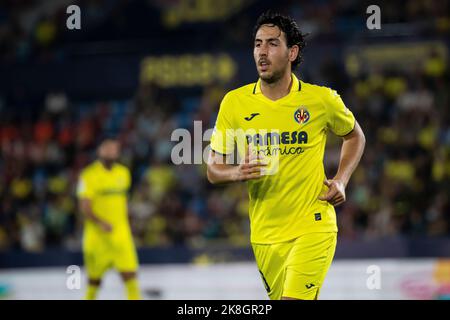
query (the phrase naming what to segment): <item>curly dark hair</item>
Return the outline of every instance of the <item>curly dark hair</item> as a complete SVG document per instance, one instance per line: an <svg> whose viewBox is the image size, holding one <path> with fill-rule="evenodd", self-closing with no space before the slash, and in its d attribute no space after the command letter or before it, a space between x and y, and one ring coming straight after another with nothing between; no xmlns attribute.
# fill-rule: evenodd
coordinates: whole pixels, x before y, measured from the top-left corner
<svg viewBox="0 0 450 320"><path fill-rule="evenodd" d="M253 39L255 39L257 32L262 25L268 25L277 26L280 30L284 32L286 36L287 45L289 48L295 45L299 46L299 52L296 59L292 62L291 66L291 70L293 70L303 61L303 57L302 52L306 44L305 38L308 34L302 34L295 20L288 16L273 12L269 10L260 15L257 21L253 31Z"/></svg>

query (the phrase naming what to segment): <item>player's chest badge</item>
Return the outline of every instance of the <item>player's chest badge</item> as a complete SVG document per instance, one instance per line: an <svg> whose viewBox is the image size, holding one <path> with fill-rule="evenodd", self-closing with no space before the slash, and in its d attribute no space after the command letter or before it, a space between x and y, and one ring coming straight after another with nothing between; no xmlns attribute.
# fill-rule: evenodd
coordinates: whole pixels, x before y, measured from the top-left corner
<svg viewBox="0 0 450 320"><path fill-rule="evenodd" d="M309 112L305 107L301 106L295 111L294 115L294 119L297 123L302 124L303 124L307 123L310 119L311 117Z"/></svg>

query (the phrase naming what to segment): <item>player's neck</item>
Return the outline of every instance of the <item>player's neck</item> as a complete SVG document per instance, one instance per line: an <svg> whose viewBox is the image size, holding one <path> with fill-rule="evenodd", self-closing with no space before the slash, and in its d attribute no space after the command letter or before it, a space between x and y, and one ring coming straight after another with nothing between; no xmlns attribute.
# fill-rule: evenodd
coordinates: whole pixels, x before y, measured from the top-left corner
<svg viewBox="0 0 450 320"><path fill-rule="evenodd" d="M277 81L272 83L268 83L261 79L260 86L261 91L263 95L271 100L275 101L282 98L287 95L288 95L291 89L292 83L292 76L291 72L287 72Z"/></svg>

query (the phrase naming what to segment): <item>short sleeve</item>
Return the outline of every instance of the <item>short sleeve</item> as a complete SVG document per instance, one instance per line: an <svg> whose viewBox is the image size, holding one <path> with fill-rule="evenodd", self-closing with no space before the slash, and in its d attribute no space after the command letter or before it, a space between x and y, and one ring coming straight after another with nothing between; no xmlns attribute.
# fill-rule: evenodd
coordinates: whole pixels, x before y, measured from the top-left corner
<svg viewBox="0 0 450 320"><path fill-rule="evenodd" d="M235 138L234 129L235 129L232 125L232 119L231 114L233 106L230 97L228 93L223 99L221 103L219 111L211 138L211 149L216 152L223 154L230 154L234 152L235 142Z"/></svg>
<svg viewBox="0 0 450 320"><path fill-rule="evenodd" d="M352 112L346 107L339 94L334 90L327 88L327 92L325 95L325 101L328 115L328 119L327 126L332 132L339 136L344 136L350 133L354 129L355 123L355 118Z"/></svg>
<svg viewBox="0 0 450 320"><path fill-rule="evenodd" d="M125 168L125 174L126 186L126 190L129 190L131 186L132 182L130 171L128 168Z"/></svg>
<svg viewBox="0 0 450 320"><path fill-rule="evenodd" d="M91 179L90 180L88 176L86 173L82 173L79 178L76 191L77 195L78 198L82 198L91 199L94 197L95 193L95 187Z"/></svg>

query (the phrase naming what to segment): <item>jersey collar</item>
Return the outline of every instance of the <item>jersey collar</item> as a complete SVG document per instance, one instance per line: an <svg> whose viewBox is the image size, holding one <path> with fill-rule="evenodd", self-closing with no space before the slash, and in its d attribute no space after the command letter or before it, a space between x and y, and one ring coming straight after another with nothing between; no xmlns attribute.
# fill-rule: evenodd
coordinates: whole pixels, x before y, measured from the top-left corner
<svg viewBox="0 0 450 320"><path fill-rule="evenodd" d="M116 163L114 163L111 169L112 170L107 170L103 165L101 161L98 159L96 160L95 160L97 167L101 169L102 170L109 172L111 172L114 168L116 165Z"/></svg>
<svg viewBox="0 0 450 320"><path fill-rule="evenodd" d="M300 91L301 89L301 84L297 77L296 77L294 73L292 73L292 85L290 90L290 94L291 93L295 91ZM262 93L261 90L261 79L259 78L253 89L253 94L258 94Z"/></svg>

